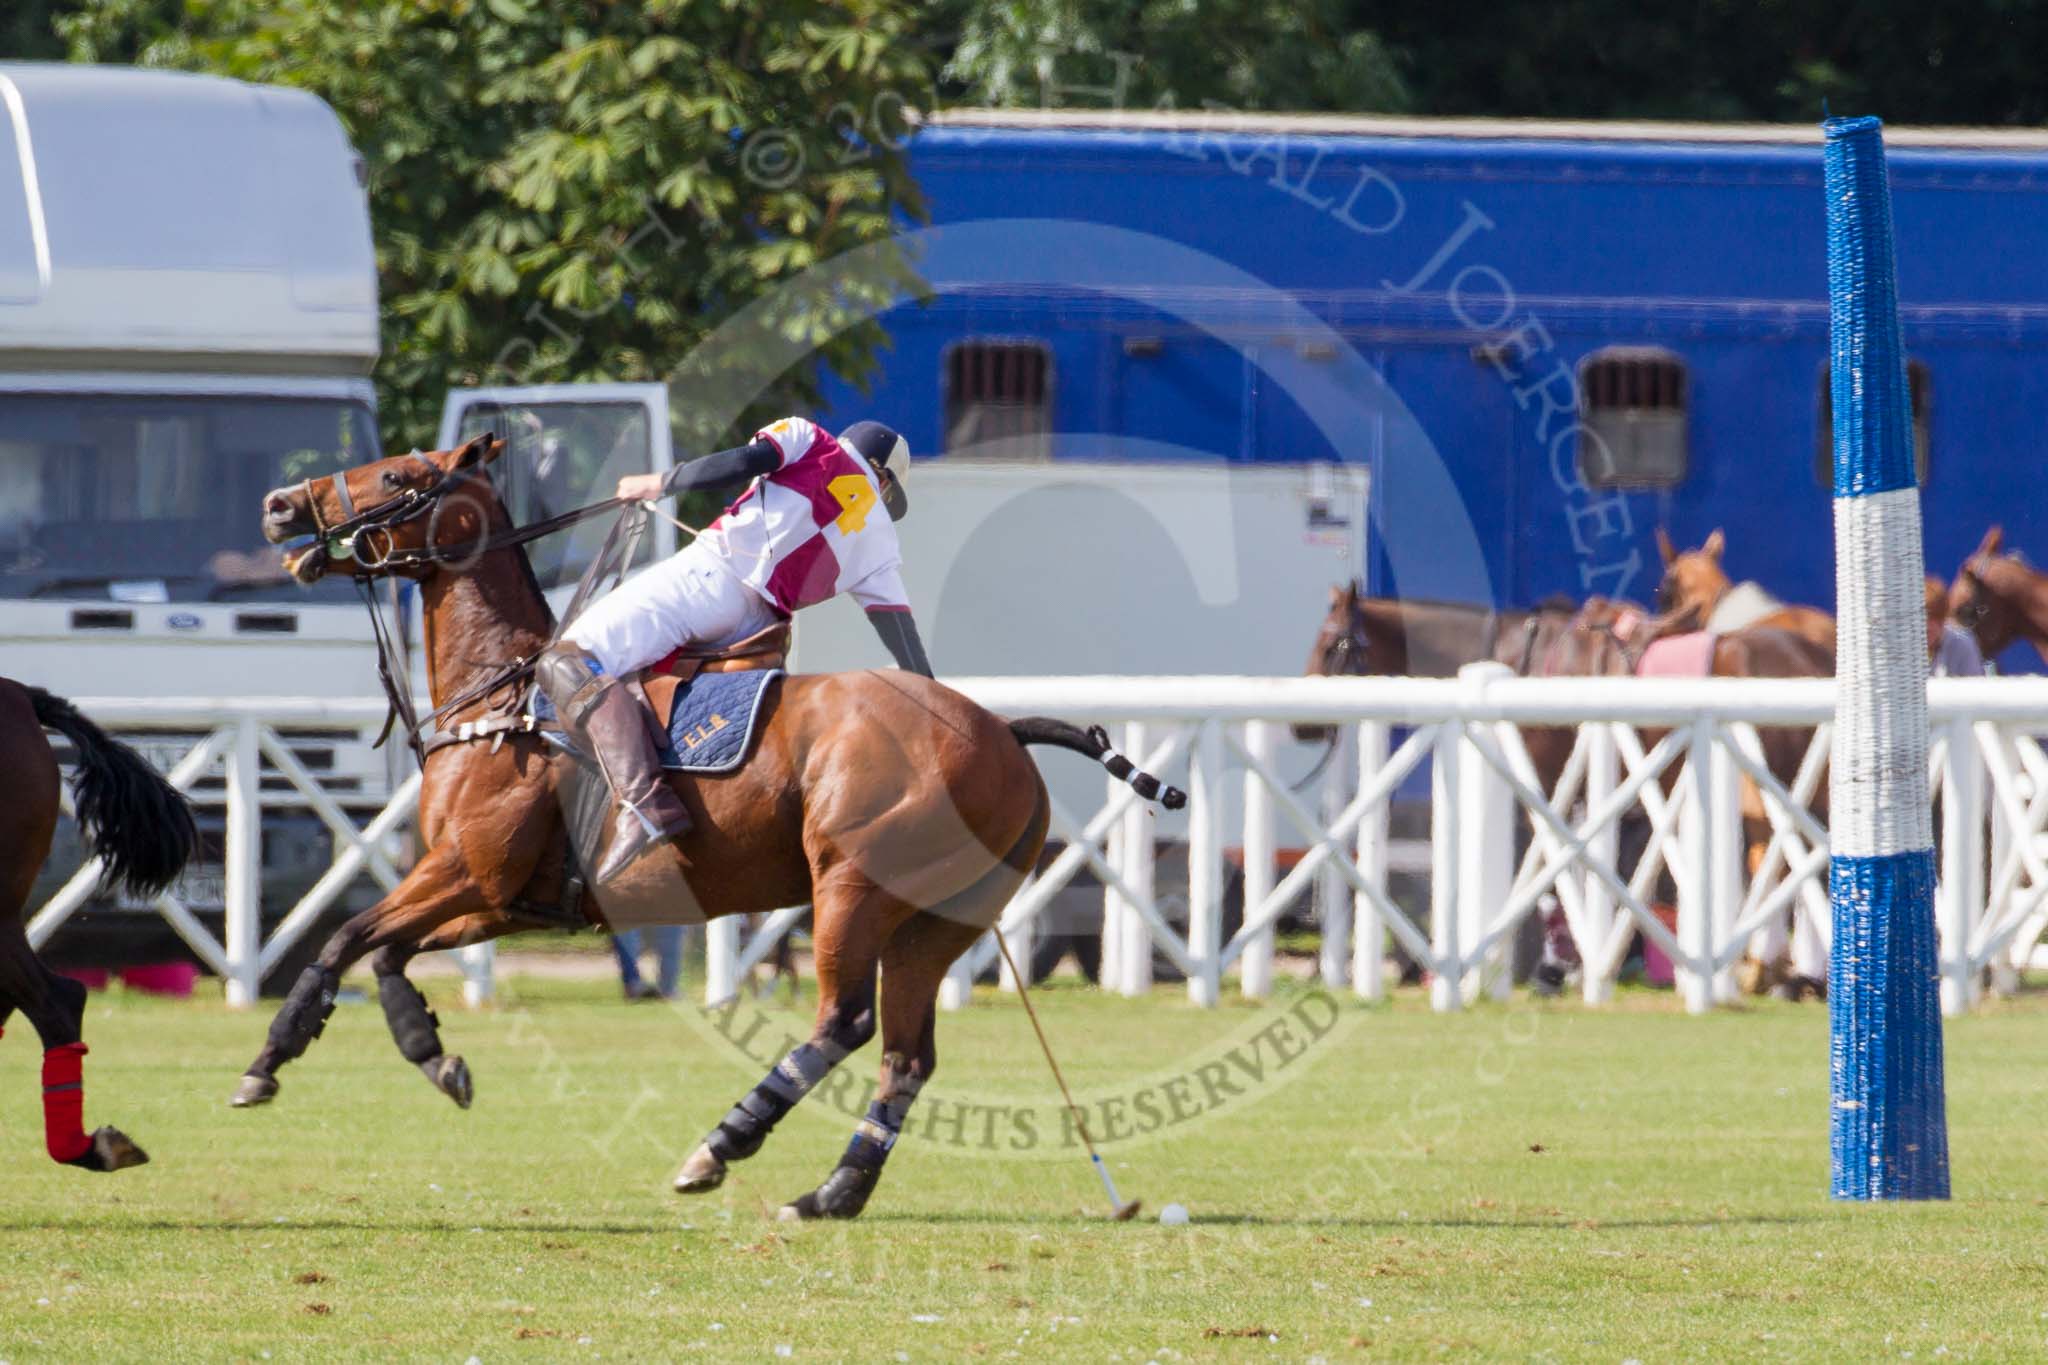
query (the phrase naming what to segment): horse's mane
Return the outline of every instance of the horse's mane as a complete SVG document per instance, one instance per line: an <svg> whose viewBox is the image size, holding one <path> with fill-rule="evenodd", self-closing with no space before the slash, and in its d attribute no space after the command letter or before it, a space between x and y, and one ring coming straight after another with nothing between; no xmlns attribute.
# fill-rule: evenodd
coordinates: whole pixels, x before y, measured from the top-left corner
<svg viewBox="0 0 2048 1365"><path fill-rule="evenodd" d="M527 548L523 543L512 546L519 571L526 585L539 603L546 622L551 628L557 623L553 610L533 568ZM508 528L514 525L510 511L490 469L484 468L485 485L490 488L496 504L496 511L502 515Z"/></svg>
<svg viewBox="0 0 2048 1365"><path fill-rule="evenodd" d="M525 546L515 546L517 564L526 584L540 603L543 615L548 625L552 628L556 623L556 619L552 608L532 566L530 557Z"/></svg>

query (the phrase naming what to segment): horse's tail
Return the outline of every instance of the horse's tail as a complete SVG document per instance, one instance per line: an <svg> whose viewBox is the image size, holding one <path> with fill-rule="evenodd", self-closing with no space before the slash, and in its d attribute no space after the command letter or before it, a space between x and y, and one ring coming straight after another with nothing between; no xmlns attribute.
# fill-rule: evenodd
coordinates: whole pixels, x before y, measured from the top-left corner
<svg viewBox="0 0 2048 1365"><path fill-rule="evenodd" d="M161 892L175 880L196 849L199 836L186 798L175 789L134 749L108 735L66 700L34 687L28 689L39 724L69 739L77 754L73 799L78 822L91 848L104 862L106 884L122 886L144 898Z"/></svg>
<svg viewBox="0 0 2048 1365"><path fill-rule="evenodd" d="M1169 810L1178 810L1186 804L1186 793L1176 788L1163 784L1155 777L1136 768L1130 759L1122 755L1111 745L1107 732L1098 726L1083 729L1058 719L1032 717L1009 722L1009 729L1022 746L1049 745L1070 750L1101 763L1111 775L1129 784L1141 797L1157 801Z"/></svg>

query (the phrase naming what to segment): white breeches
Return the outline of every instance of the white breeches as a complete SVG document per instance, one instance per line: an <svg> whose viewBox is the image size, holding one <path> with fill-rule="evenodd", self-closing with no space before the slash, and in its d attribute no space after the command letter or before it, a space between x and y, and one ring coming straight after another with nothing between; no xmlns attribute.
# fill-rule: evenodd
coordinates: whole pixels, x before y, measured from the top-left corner
<svg viewBox="0 0 2048 1365"><path fill-rule="evenodd" d="M607 674L616 677L647 666L683 644L720 645L741 640L776 623L780 616L765 600L725 569L710 551L695 543L638 573L602 599L590 605L565 632L565 638L592 654Z"/></svg>

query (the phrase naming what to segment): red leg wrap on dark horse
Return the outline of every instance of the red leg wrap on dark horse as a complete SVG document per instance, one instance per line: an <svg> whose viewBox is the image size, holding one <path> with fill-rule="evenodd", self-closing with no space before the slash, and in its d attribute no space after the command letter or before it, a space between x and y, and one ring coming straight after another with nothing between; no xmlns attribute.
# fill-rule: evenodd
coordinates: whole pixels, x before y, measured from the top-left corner
<svg viewBox="0 0 2048 1365"><path fill-rule="evenodd" d="M91 1144L82 1127L83 1104L82 1061L88 1050L83 1041L48 1049L45 1053L42 1072L47 1151L58 1162L73 1161L85 1153Z"/></svg>

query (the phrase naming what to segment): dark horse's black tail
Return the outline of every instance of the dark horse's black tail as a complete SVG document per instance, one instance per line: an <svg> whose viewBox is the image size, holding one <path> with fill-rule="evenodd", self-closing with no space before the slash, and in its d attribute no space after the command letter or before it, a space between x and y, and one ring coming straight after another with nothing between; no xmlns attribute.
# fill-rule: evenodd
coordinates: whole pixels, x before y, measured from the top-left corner
<svg viewBox="0 0 2048 1365"><path fill-rule="evenodd" d="M40 725L66 737L77 753L73 798L79 824L92 849L104 862L106 884L123 886L138 896L153 896L172 884L194 852L199 838L188 801L129 746L109 736L68 701L35 687L28 689Z"/></svg>
<svg viewBox="0 0 2048 1365"><path fill-rule="evenodd" d="M1143 798L1159 801L1168 810L1178 810L1186 804L1185 793L1136 768L1131 760L1114 749L1105 730L1098 726L1083 729L1058 719L1032 717L1009 722L1009 729L1022 745L1044 744L1064 748L1099 762L1115 777L1126 782Z"/></svg>

